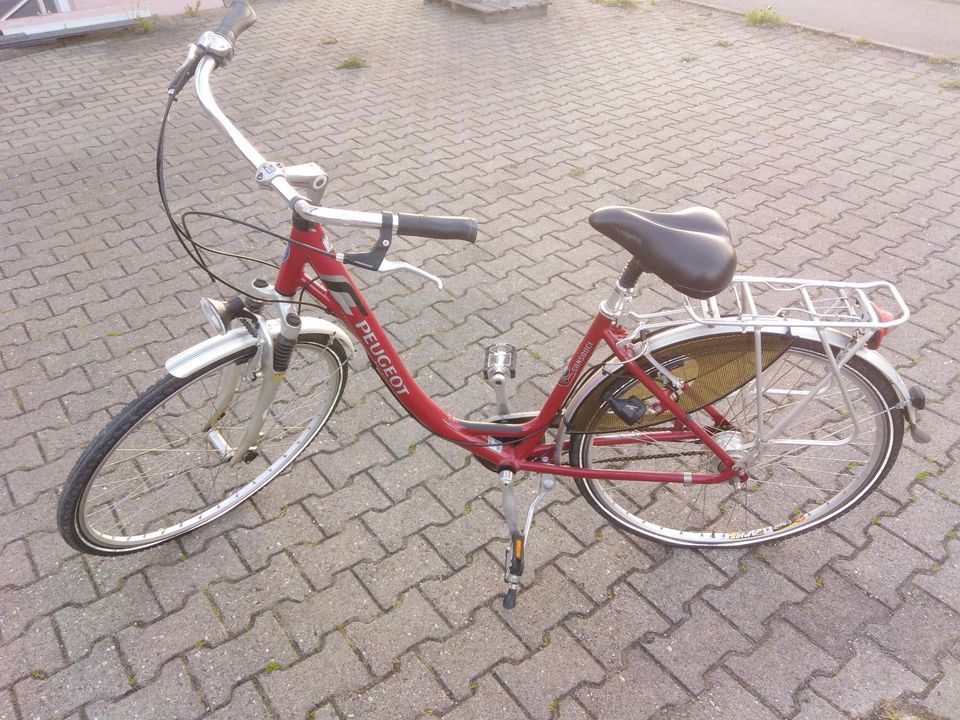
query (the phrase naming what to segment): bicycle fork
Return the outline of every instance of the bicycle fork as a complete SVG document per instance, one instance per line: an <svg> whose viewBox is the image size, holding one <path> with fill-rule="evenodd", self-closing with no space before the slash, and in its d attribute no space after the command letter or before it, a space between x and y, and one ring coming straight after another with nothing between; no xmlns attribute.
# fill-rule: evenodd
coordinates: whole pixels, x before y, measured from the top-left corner
<svg viewBox="0 0 960 720"><path fill-rule="evenodd" d="M224 372L211 413L204 429L208 443L220 456L222 460L234 466L251 461L257 457L267 415L282 382L301 328L300 318L290 305L281 302L281 324L280 331L275 340L262 317L256 314L258 345L258 350L245 367L233 366ZM217 427L234 397L243 379L254 380L259 371L261 381L256 401L242 435L235 447L231 447Z"/></svg>
<svg viewBox="0 0 960 720"><path fill-rule="evenodd" d="M501 470L499 474L502 496L503 511L510 535L510 545L505 553L504 572L504 580L509 587L503 601L503 608L514 609L524 567L525 544L529 536L535 512L545 497L556 485L555 476L548 474L541 474L539 491L528 507L522 532L519 527L519 510L514 485L514 473L510 470Z"/></svg>

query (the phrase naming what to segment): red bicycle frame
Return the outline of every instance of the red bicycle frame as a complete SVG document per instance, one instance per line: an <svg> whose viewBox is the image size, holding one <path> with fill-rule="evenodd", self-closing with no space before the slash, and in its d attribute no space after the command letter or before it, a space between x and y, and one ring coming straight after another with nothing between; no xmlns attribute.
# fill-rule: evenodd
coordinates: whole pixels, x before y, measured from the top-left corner
<svg viewBox="0 0 960 720"><path fill-rule="evenodd" d="M307 230L294 228L275 283L276 291L289 297L303 289L321 303L347 327L361 345L386 386L406 411L434 434L461 446L496 468L596 479L706 484L724 482L738 475L733 460L708 432L681 409L668 392L633 362L625 362L626 367L657 399L662 407L672 412L683 429L645 433L630 439L617 438L599 439L600 444L655 442L659 440L699 440L714 453L726 469L719 473L646 472L572 467L552 462L557 445L544 442L547 429L564 406L582 371L600 343L604 342L619 360L630 361L632 347L618 344L626 335L623 329L601 313L597 314L537 417L521 424L499 424L460 420L449 414L426 394L408 371L389 338L360 292L345 265L333 255L322 228L317 225ZM316 279L305 271L308 266L313 269ZM722 418L709 406L706 411Z"/></svg>

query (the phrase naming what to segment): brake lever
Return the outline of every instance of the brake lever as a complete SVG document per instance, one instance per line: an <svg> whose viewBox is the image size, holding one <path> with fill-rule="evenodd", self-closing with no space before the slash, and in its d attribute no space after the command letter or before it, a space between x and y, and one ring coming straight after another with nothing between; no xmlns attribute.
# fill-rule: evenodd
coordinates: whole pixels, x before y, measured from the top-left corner
<svg viewBox="0 0 960 720"><path fill-rule="evenodd" d="M422 269L402 261L392 261L384 259L377 270L379 272L389 272L401 270L405 270L413 272L422 276L436 283L439 289L443 290L443 284L441 279Z"/></svg>
<svg viewBox="0 0 960 720"><path fill-rule="evenodd" d="M192 43L188 49L187 56L183 63L176 72L168 87L168 94L176 97L187 83L193 76L200 60L204 54L204 48Z"/></svg>

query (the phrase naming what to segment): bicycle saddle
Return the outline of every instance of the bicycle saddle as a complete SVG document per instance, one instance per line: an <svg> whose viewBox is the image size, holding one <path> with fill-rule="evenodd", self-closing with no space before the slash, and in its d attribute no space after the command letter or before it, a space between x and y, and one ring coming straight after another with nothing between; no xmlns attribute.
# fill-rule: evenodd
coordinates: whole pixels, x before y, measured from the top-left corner
<svg viewBox="0 0 960 720"><path fill-rule="evenodd" d="M736 256L727 225L716 211L702 207L694 207L671 213L656 213L628 207L609 206L595 210L588 219L594 228L616 242L639 260L644 271L653 273L679 291L693 298L705 299L715 296L728 286L736 269Z"/></svg>

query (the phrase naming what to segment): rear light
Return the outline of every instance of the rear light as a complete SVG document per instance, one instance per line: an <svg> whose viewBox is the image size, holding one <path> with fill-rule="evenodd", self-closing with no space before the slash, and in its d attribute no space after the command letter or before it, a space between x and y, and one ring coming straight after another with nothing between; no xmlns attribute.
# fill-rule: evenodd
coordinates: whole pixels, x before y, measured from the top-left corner
<svg viewBox="0 0 960 720"><path fill-rule="evenodd" d="M869 349L878 350L883 339L893 328L888 327L876 330L866 344ZM894 315L890 312L879 307L875 304L871 303L878 317L881 322L888 322L894 320Z"/></svg>

